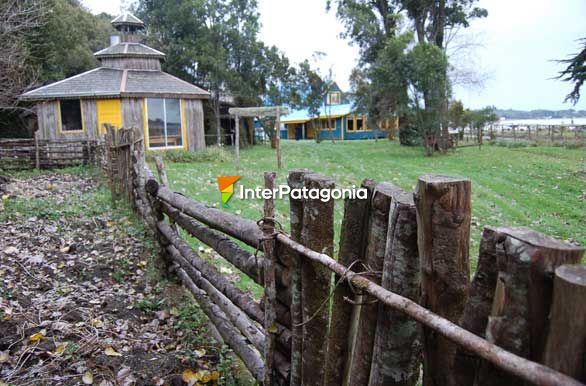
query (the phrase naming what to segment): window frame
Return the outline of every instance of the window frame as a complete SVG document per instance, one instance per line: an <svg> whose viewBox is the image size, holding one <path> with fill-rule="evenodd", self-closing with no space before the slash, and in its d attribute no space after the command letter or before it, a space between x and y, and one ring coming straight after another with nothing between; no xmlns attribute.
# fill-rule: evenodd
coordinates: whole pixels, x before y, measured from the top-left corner
<svg viewBox="0 0 586 386"><path fill-rule="evenodd" d="M82 99L57 99L59 131L60 134L81 134L85 133L84 117ZM68 102L72 101L76 101L79 103L80 115L80 123L81 129L77 130L64 130L63 125L63 120L61 104L66 101Z"/></svg>
<svg viewBox="0 0 586 386"><path fill-rule="evenodd" d="M327 125L328 120L332 121L334 125L334 127L325 127L319 128L319 131L335 131L336 129L336 119L338 118L323 118L323 117L318 119L323 120L326 125Z"/></svg>
<svg viewBox="0 0 586 386"><path fill-rule="evenodd" d="M185 149L186 143L185 123L184 119L183 110L183 102L181 98L161 98L155 97L153 98L144 98L145 132L148 146L147 147L148 150L182 149ZM151 147L150 139L149 124L148 103L149 99L153 100L158 99L163 101L163 110L164 132L165 146ZM180 115L179 117L181 140L181 145L175 146L168 146L167 119L167 110L166 101L168 100L175 100L179 101L179 111Z"/></svg>
<svg viewBox="0 0 586 386"><path fill-rule="evenodd" d="M336 91L332 91L334 92L329 92L327 96L327 104L330 105L336 105L341 104L341 93ZM334 100L334 96L336 100L335 102Z"/></svg>
<svg viewBox="0 0 586 386"><path fill-rule="evenodd" d="M354 114L353 115L349 115L346 119L346 131L350 133L363 132L372 131L372 129L368 128L367 123L367 115L363 114L358 115ZM362 122L362 127L363 128L359 129L358 128L357 122L359 118ZM348 122L352 120L353 128L354 129L349 129L348 126Z"/></svg>

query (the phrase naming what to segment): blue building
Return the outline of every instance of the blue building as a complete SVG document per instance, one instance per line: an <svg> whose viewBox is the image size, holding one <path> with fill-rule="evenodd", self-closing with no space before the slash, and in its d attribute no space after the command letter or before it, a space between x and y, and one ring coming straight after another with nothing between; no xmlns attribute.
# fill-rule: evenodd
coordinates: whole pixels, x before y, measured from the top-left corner
<svg viewBox="0 0 586 386"><path fill-rule="evenodd" d="M366 139L381 138L387 137L390 130L396 129L397 125L397 119L387 119L379 124L381 131L367 126L367 115L354 112L352 103L343 103L342 93L336 85L333 89L327 96L326 104L320 108L319 117L313 116L305 109L299 110L292 110L288 115L281 117L282 126L280 135L282 139L293 139L297 140L308 139L315 139L318 134L322 140L332 139L341 140Z"/></svg>

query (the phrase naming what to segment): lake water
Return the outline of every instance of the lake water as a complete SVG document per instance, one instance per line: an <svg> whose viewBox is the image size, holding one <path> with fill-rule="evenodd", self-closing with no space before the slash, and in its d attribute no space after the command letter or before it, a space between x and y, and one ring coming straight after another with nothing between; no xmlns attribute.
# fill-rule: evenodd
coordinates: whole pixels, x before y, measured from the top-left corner
<svg viewBox="0 0 586 386"><path fill-rule="evenodd" d="M541 119L525 119L509 120L507 119L501 120L496 124L503 125L571 125L586 125L586 117L582 117L578 118L563 118Z"/></svg>

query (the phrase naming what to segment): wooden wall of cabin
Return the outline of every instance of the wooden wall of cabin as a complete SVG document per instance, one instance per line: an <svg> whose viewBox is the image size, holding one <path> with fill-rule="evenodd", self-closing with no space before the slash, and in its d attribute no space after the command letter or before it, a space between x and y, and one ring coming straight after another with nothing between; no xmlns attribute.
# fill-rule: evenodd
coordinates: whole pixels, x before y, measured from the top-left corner
<svg viewBox="0 0 586 386"><path fill-rule="evenodd" d="M183 107L183 112L187 128L187 132L189 151L205 150L205 140L204 123L203 104L201 99L182 99Z"/></svg>
<svg viewBox="0 0 586 386"><path fill-rule="evenodd" d="M39 102L36 106L38 125L38 139L52 139L56 140L61 139L98 139L97 120L96 101L91 99L82 99L81 102L83 132L61 132L61 123L59 102L58 100Z"/></svg>
<svg viewBox="0 0 586 386"><path fill-rule="evenodd" d="M122 105L122 123L124 128L133 128L136 135L143 136L145 124L144 119L144 98L122 98L121 107Z"/></svg>

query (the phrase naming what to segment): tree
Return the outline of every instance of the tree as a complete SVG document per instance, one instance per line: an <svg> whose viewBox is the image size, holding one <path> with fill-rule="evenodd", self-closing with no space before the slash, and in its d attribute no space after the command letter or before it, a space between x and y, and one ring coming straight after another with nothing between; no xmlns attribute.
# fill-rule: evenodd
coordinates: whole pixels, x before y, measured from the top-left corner
<svg viewBox="0 0 586 386"><path fill-rule="evenodd" d="M469 26L470 19L487 16L486 10L474 6L477 0L385 0L379 1L357 0L337 0L337 16L345 25L344 36L350 38L360 49L359 69L353 78L360 80L362 88L356 88L361 102L374 120L380 120L382 110L393 108L401 117L401 143L408 144L416 143L412 140L419 133L429 132L429 128L417 128L415 123L408 120L414 116L422 120L421 107L425 110L425 121L429 124L433 121L444 129L439 144L444 151L448 147L447 118L448 100L450 89L447 73L449 66L442 66L441 82L427 90L414 86L422 97L417 106L408 97L410 85L407 79L400 77L406 75L404 66L411 61L404 58L408 53L412 39L408 38L409 34L398 35L399 27L405 26L402 21L405 16L410 21L421 50L431 52L429 46L434 46L445 54L446 45L459 28ZM433 62L437 65L446 60L436 61L440 57L434 54ZM392 74L388 79L376 74ZM426 83L421 77L418 81L420 86ZM414 112L409 112L409 107L416 107Z"/></svg>
<svg viewBox="0 0 586 386"><path fill-rule="evenodd" d="M438 137L445 141L447 140L441 136L446 135L440 130L443 124L446 132L448 123L443 120L444 99L448 81L447 76L448 61L444 51L432 44L418 43L406 56L406 78L409 84L410 102L412 114L415 119L416 129L422 139L426 155L431 156L438 145Z"/></svg>
<svg viewBox="0 0 586 386"><path fill-rule="evenodd" d="M112 16L104 14L95 16L81 6L77 0L9 0L0 2L0 48L3 53L0 57L0 82L2 86L0 93L0 130L2 136L31 135L22 128L28 126L31 132L34 120L28 104L18 103L18 96L29 88L37 87L52 82L86 71L98 65L92 53L107 46L109 35L115 31L110 24Z"/></svg>
<svg viewBox="0 0 586 386"><path fill-rule="evenodd" d="M460 130L459 135L459 139L463 139L463 131L465 126L464 121L464 107L461 101L457 100L457 101L452 102L449 108L448 112L449 122L452 127Z"/></svg>
<svg viewBox="0 0 586 386"><path fill-rule="evenodd" d="M12 110L17 108L18 96L35 79L35 69L30 62L30 51L26 44L26 39L35 29L40 27L45 10L44 4L40 1L28 1L9 0L0 3L0 52L0 82L3 86L0 90L0 110Z"/></svg>
<svg viewBox="0 0 586 386"><path fill-rule="evenodd" d="M210 103L215 120L214 125L218 144L221 142L221 117L220 106L224 98L228 96L234 99L239 105L250 106L258 105L268 100L274 102L282 100L288 94L282 91L291 76L291 70L288 59L274 47L268 47L258 40L259 22L256 0L202 0L198 1L186 0L171 1L159 0L140 0L137 6L137 15L147 23L149 44L166 51L169 59L165 64L165 70L170 73L207 89L211 94Z"/></svg>
<svg viewBox="0 0 586 386"><path fill-rule="evenodd" d="M574 105L580 100L580 90L586 79L586 38L582 38L582 42L584 46L582 51L569 59L559 61L568 65L559 75L558 78L568 82L573 83L573 89L566 97L564 101L571 101Z"/></svg>

